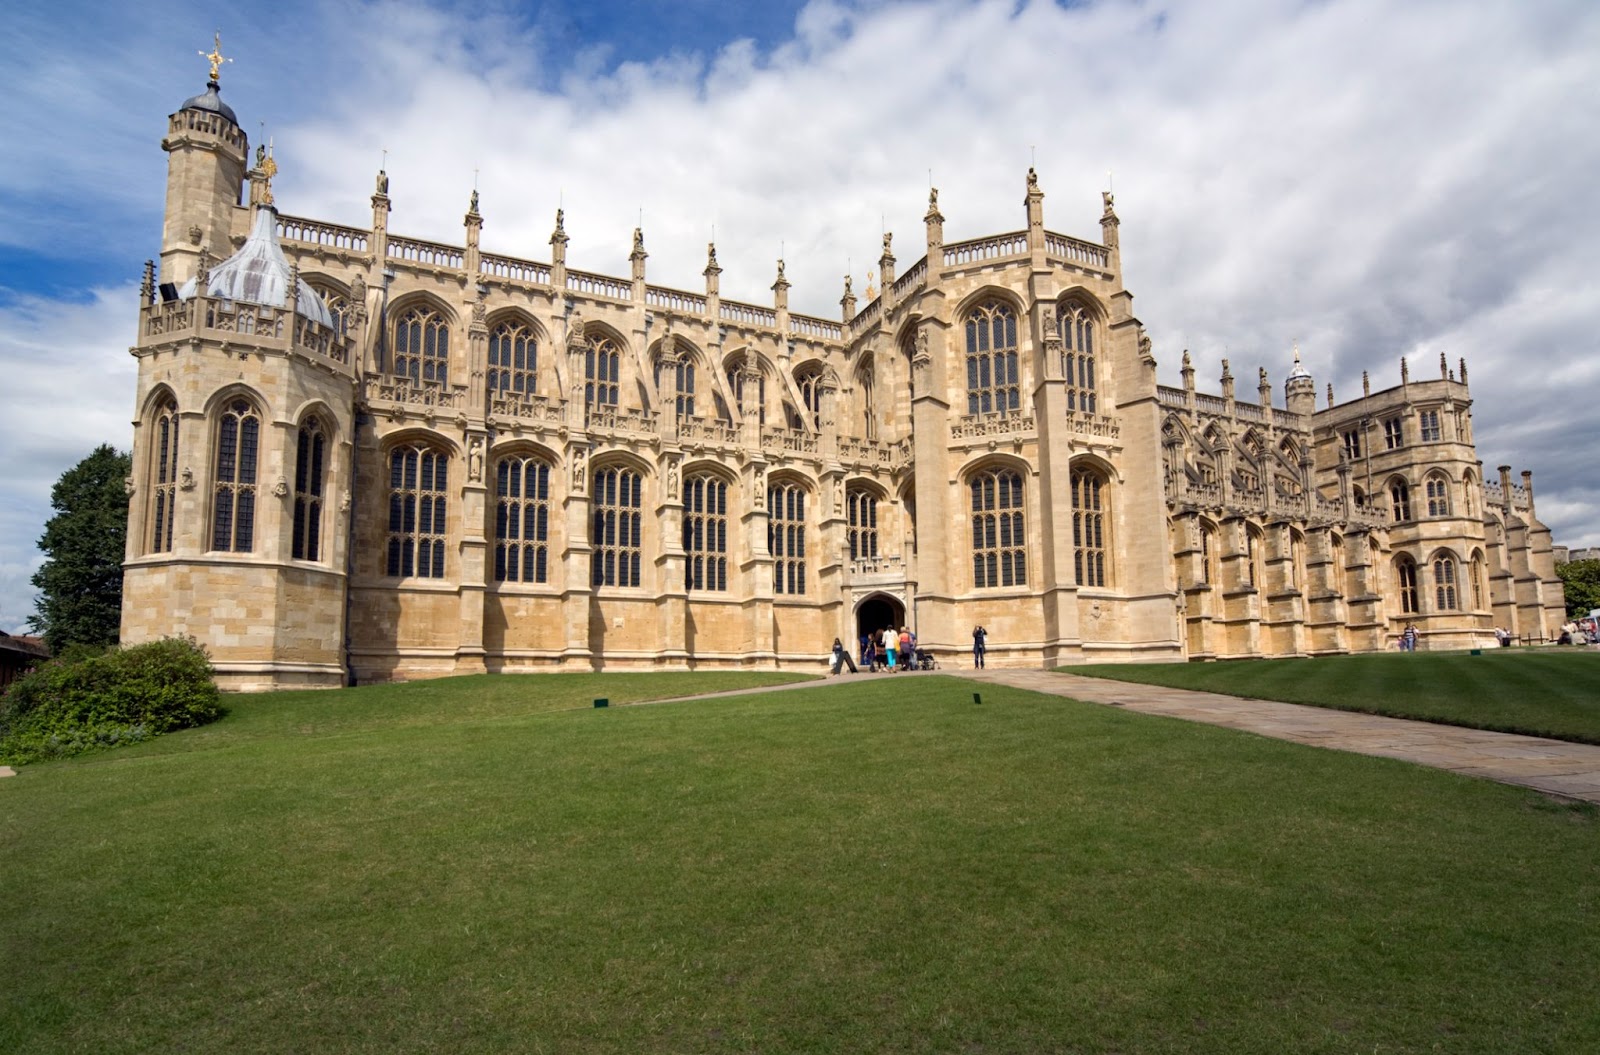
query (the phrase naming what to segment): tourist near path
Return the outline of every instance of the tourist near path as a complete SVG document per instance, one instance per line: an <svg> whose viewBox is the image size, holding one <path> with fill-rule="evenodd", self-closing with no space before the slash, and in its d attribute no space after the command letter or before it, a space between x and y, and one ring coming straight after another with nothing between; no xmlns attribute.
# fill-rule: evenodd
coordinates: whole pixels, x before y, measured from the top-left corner
<svg viewBox="0 0 1600 1055"><path fill-rule="evenodd" d="M1144 713L1221 726L1306 745L1403 760L1468 776L1528 787L1558 797L1600 804L1600 746L1300 705L1037 670L1015 669L945 669L934 673L1065 697ZM812 682L711 694L693 699L820 687ZM854 683L857 677L925 677L927 672L830 677L823 684Z"/></svg>

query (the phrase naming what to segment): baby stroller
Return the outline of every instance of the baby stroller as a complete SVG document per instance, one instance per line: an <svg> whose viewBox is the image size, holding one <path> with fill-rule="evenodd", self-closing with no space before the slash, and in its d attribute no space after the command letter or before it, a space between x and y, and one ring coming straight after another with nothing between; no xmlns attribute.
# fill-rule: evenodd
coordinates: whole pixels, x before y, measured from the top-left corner
<svg viewBox="0 0 1600 1055"><path fill-rule="evenodd" d="M928 671L936 670L938 666L936 659L932 653L925 649L917 648L915 656L915 664L913 669Z"/></svg>

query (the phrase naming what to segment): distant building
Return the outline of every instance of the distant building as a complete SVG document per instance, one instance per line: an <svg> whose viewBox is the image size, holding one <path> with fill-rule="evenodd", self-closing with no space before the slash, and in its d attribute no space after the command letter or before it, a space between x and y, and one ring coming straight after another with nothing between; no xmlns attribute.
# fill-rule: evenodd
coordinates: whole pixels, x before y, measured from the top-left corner
<svg viewBox="0 0 1600 1055"><path fill-rule="evenodd" d="M904 623L951 663L966 653L974 623L989 628L989 661L998 666L1310 655L1385 649L1413 622L1426 649L1492 643L1492 626L1546 638L1562 618L1548 531L1536 518L1530 473L1485 476L1473 442L1466 365L1413 379L1402 359L1400 384L1316 410L1316 383L1297 362L1278 407L1264 370L1248 402L1225 364L1219 394L1199 393L1185 353L1181 388L1158 385L1155 358L1124 285L1114 201L1106 194L1098 242L1047 230L1040 185L1029 170L1018 231L947 243L935 191L915 261L903 271L885 234L876 296L859 304L846 279L839 321L792 313L781 260L766 305L723 299L714 245L694 292L648 283L643 233L635 232L630 276L602 276L567 267L568 236L558 211L547 263L483 252L476 192L454 246L391 234L388 176L379 172L368 226L350 227L276 213L271 196L272 158L250 144L213 83L168 118L169 182L159 265L146 269L137 340L138 384L122 635L125 642L191 633L209 648L224 686L248 689L489 671L818 667L831 639Z"/></svg>
<svg viewBox="0 0 1600 1055"><path fill-rule="evenodd" d="M28 672L40 663L50 658L50 651L42 638L28 635L12 635L0 630L0 692L4 691L15 680Z"/></svg>

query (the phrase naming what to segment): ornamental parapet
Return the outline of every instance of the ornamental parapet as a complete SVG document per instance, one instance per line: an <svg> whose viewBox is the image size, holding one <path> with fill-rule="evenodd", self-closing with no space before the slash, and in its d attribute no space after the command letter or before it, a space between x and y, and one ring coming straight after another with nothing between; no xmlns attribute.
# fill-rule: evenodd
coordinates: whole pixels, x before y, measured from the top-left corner
<svg viewBox="0 0 1600 1055"><path fill-rule="evenodd" d="M871 557L853 558L850 562L850 576L852 584L858 586L878 586L903 582L906 578L906 562L902 555L876 555Z"/></svg>
<svg viewBox="0 0 1600 1055"><path fill-rule="evenodd" d="M415 381L408 377L372 376L365 379L363 395L367 402L375 407L392 409L413 408L432 410L447 409L462 409L465 405L465 390L437 383Z"/></svg>
<svg viewBox="0 0 1600 1055"><path fill-rule="evenodd" d="M1033 414L1016 412L986 414L970 414L959 417L951 427L951 436L953 440L1032 437L1037 429Z"/></svg>
<svg viewBox="0 0 1600 1055"><path fill-rule="evenodd" d="M762 449L782 453L816 455L819 451L819 441L816 435L800 430L777 427L762 427L760 431L760 441Z"/></svg>
<svg viewBox="0 0 1600 1055"><path fill-rule="evenodd" d="M495 394L489 400L489 412L491 416L510 418L525 421L561 423L564 419L563 408L546 397L531 394Z"/></svg>
<svg viewBox="0 0 1600 1055"><path fill-rule="evenodd" d="M627 436L654 435L658 432L660 416L654 412L614 406L592 406L587 409L585 417L585 427L592 432L608 433Z"/></svg>
<svg viewBox="0 0 1600 1055"><path fill-rule="evenodd" d="M710 421L693 418L685 418L678 421L678 438L681 444L689 445L699 443L726 446L737 446L741 438L741 432L739 428L720 421Z"/></svg>
<svg viewBox="0 0 1600 1055"><path fill-rule="evenodd" d="M869 439L850 437L840 437L838 441L838 458L845 464L871 468L884 468L893 469L909 465L914 447L910 440L887 443Z"/></svg>
<svg viewBox="0 0 1600 1055"><path fill-rule="evenodd" d="M140 345L157 345L183 339L207 339L230 345L239 343L239 337L263 351L301 354L315 361L324 361L345 366L349 365L349 342L344 334L287 308L198 296L190 299L154 302L141 308Z"/></svg>
<svg viewBox="0 0 1600 1055"><path fill-rule="evenodd" d="M1105 415L1077 412L1068 412L1065 421L1069 432L1083 437L1115 440L1120 438L1120 425L1116 418Z"/></svg>

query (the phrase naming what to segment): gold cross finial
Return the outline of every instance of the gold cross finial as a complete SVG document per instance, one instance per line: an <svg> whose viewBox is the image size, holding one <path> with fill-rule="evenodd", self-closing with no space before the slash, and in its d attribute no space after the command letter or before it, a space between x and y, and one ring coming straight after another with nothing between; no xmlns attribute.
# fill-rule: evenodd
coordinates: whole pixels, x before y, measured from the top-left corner
<svg viewBox="0 0 1600 1055"><path fill-rule="evenodd" d="M219 68L225 63L233 61L232 59L223 55L220 50L220 31L217 31L214 37L214 45L211 53L197 52L201 57L207 59L210 64L209 81L214 82L218 81Z"/></svg>

